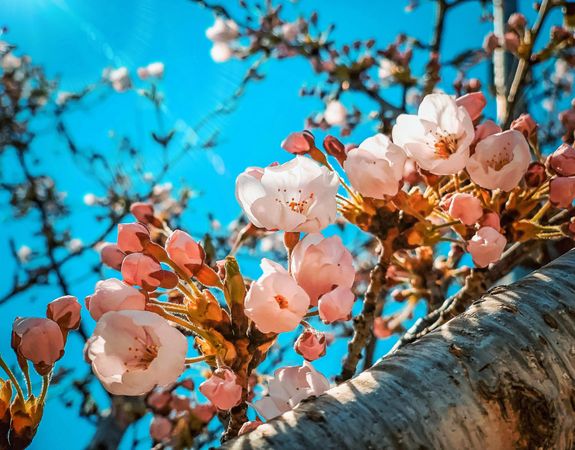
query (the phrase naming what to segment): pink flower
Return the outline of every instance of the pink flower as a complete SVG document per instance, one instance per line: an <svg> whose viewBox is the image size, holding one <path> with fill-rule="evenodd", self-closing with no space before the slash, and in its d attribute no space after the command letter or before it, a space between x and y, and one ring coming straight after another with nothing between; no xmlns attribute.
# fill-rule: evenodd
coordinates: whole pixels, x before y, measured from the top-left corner
<svg viewBox="0 0 575 450"><path fill-rule="evenodd" d="M81 320L81 306L78 302L77 298L73 296L63 296L54 300L48 304L46 316L58 324L62 330L66 331L78 328Z"/></svg>
<svg viewBox="0 0 575 450"><path fill-rule="evenodd" d="M381 133L363 141L360 146L349 151L343 166L352 186L364 196L380 199L384 199L386 195L392 196L397 194L403 176L404 166L407 158L401 147L393 144L389 138Z"/></svg>
<svg viewBox="0 0 575 450"><path fill-rule="evenodd" d="M149 394L146 398L146 405L150 408L155 412L164 411L169 411L169 405L172 398L172 394L169 390L161 389L157 389L149 393Z"/></svg>
<svg viewBox="0 0 575 450"><path fill-rule="evenodd" d="M486 212L483 216L479 221L478 224L482 227L490 227L494 229L499 232L501 228L500 225L500 218L498 214L493 212Z"/></svg>
<svg viewBox="0 0 575 450"><path fill-rule="evenodd" d="M149 63L146 67L141 67L137 69L137 73L140 79L144 80L148 78L154 78L161 79L164 74L164 63L160 62Z"/></svg>
<svg viewBox="0 0 575 450"><path fill-rule="evenodd" d="M311 328L305 328L303 332L298 337L294 345L294 350L299 354L303 356L306 360L311 361L315 360L325 355L326 351L326 339L325 334Z"/></svg>
<svg viewBox="0 0 575 450"><path fill-rule="evenodd" d="M509 16L508 20L508 24L511 28L518 29L522 29L526 26L527 22L527 21L524 15L520 13L514 13Z"/></svg>
<svg viewBox="0 0 575 450"><path fill-rule="evenodd" d="M561 208L569 208L572 204L575 197L575 175L570 177L560 177L552 179L549 186L549 201L555 206Z"/></svg>
<svg viewBox="0 0 575 450"><path fill-rule="evenodd" d="M418 115L400 114L392 131L394 143L402 147L410 157L414 159L422 169L426 170L436 175L447 175L456 173L464 168L469 157L469 147L473 140L474 134L473 122L466 109L462 106L458 106L453 98L445 94L430 94L425 97L419 106Z"/></svg>
<svg viewBox="0 0 575 450"><path fill-rule="evenodd" d="M318 304L319 316L324 323L330 323L342 320L349 320L351 317L351 312L355 299L354 293L347 287L340 286L329 292L323 295L319 300Z"/></svg>
<svg viewBox="0 0 575 450"><path fill-rule="evenodd" d="M149 229L141 223L129 223L127 224L118 224L118 248L125 253L132 252L141 252L143 248L142 242L150 239Z"/></svg>
<svg viewBox="0 0 575 450"><path fill-rule="evenodd" d="M481 268L486 267L490 264L499 260L508 240L495 229L487 226L488 227L481 227L467 244L467 249L471 255L476 266Z"/></svg>
<svg viewBox="0 0 575 450"><path fill-rule="evenodd" d="M34 365L39 374L44 375L48 374L56 361L57 361L64 355L64 338L60 328L57 323L50 319L40 318L16 318L13 324L12 333L12 347L20 357L30 360Z"/></svg>
<svg viewBox="0 0 575 450"><path fill-rule="evenodd" d="M146 297L140 291L116 278L112 278L104 280L97 281L94 294L86 297L86 306L94 320L99 320L102 315L110 311L133 310L144 310L146 305Z"/></svg>
<svg viewBox="0 0 575 450"><path fill-rule="evenodd" d="M173 426L172 422L168 418L161 416L155 415L152 420L150 424L150 435L154 441L160 442L166 440L170 437L172 432Z"/></svg>
<svg viewBox="0 0 575 450"><path fill-rule="evenodd" d="M239 36L238 26L233 20L229 19L225 19L221 17L216 17L214 24L206 30L206 37L210 40L216 43L221 42L228 42L233 40Z"/></svg>
<svg viewBox="0 0 575 450"><path fill-rule="evenodd" d="M148 202L135 202L130 206L130 210L131 214L135 217L137 221L143 224L149 224L154 221L154 208L152 204Z"/></svg>
<svg viewBox="0 0 575 450"><path fill-rule="evenodd" d="M311 149L314 143L312 134L306 131L302 132L295 132L290 134L287 138L282 141L281 146L283 149L293 154L304 154L308 153Z"/></svg>
<svg viewBox="0 0 575 450"><path fill-rule="evenodd" d="M488 136L501 132L502 130L494 121L490 120L486 120L476 127L475 131L475 135L473 143L475 144Z"/></svg>
<svg viewBox="0 0 575 450"><path fill-rule="evenodd" d="M100 256L102 263L113 269L117 270L121 270L121 265L126 254L115 244L111 243L106 243L99 248Z"/></svg>
<svg viewBox="0 0 575 450"><path fill-rule="evenodd" d="M93 371L106 389L112 394L133 396L145 394L157 386L164 386L176 381L185 368L185 359L188 346L186 337L159 315L146 311L125 310L108 312L100 318L92 336L87 342L85 348L86 359L91 362Z"/></svg>
<svg viewBox="0 0 575 450"><path fill-rule="evenodd" d="M336 195L339 185L336 174L311 159L301 156L297 156L285 164L263 168L249 168L237 177L236 184L236 197L249 220L257 227L272 230L280 230L298 232L317 232L335 221L337 210Z"/></svg>
<svg viewBox="0 0 575 450"><path fill-rule="evenodd" d="M224 42L215 42L212 47L210 51L210 55L213 61L218 63L222 63L228 61L233 55L233 49L228 43Z"/></svg>
<svg viewBox="0 0 575 450"><path fill-rule="evenodd" d="M236 374L231 370L227 368L218 368L211 377L202 383L199 387L200 392L215 406L219 409L224 410L228 410L236 406L241 402L242 394L242 387L236 383L237 378Z"/></svg>
<svg viewBox="0 0 575 450"><path fill-rule="evenodd" d="M190 276L194 275L202 266L204 263L205 253L201 245L194 240L190 235L180 230L175 230L168 238L165 244L166 251L171 260L177 264L181 268Z"/></svg>
<svg viewBox="0 0 575 450"><path fill-rule="evenodd" d="M303 288L299 286L296 282L282 266L270 260L263 258L261 264L263 274L258 280L252 283L245 300L245 313L262 333L278 333L290 331L297 327L306 313L310 304L310 298Z"/></svg>
<svg viewBox="0 0 575 450"><path fill-rule="evenodd" d="M328 125L333 126L345 126L347 123L347 110L341 102L337 100L331 100L326 106L324 113L324 118Z"/></svg>
<svg viewBox="0 0 575 450"><path fill-rule="evenodd" d="M303 400L311 396L319 396L329 389L329 382L322 374L315 370L309 362L305 361L302 366L290 366L276 370L273 377L268 384L268 395L255 402L253 406L266 420L270 420L297 406Z"/></svg>
<svg viewBox="0 0 575 450"><path fill-rule="evenodd" d="M242 426L238 432L238 436L249 433L254 430L262 424L261 420L255 419L257 420L245 422Z"/></svg>
<svg viewBox="0 0 575 450"><path fill-rule="evenodd" d="M389 326L389 319L379 316L374 319L373 334L379 339L385 339L393 334L393 330Z"/></svg>
<svg viewBox="0 0 575 450"><path fill-rule="evenodd" d="M354 282L356 273L353 264L353 258L351 254L342 243L341 239L337 236L325 238L320 234L313 233L308 235L294 247L291 257L291 266L292 274L297 282L309 295L312 307L316 305L320 296L330 291L336 286L351 288Z"/></svg>
<svg viewBox="0 0 575 450"><path fill-rule="evenodd" d="M146 288L151 287L158 287L161 283L161 276L162 268L158 261L151 257L140 253L132 253L125 258L122 264L121 272L125 282L132 285L138 285Z"/></svg>
<svg viewBox="0 0 575 450"><path fill-rule="evenodd" d="M527 140L529 136L535 132L537 128L537 124L529 114L522 114L510 124L510 130L515 130L521 132Z"/></svg>
<svg viewBox="0 0 575 450"><path fill-rule="evenodd" d="M467 170L473 182L486 189L501 189L506 192L510 191L518 185L528 168L531 158L528 144L522 134L517 131L509 130L489 136L479 142L467 165Z"/></svg>
<svg viewBox="0 0 575 450"><path fill-rule="evenodd" d="M462 96L457 98L455 103L459 106L463 106L467 111L473 122L481 116L483 110L487 104L487 100L482 92L474 92Z"/></svg>
<svg viewBox="0 0 575 450"><path fill-rule="evenodd" d="M447 205L447 209L450 216L461 221L464 225L474 225L483 215L483 209L481 201L476 197L470 194L464 193L456 193L448 199Z"/></svg>
<svg viewBox="0 0 575 450"><path fill-rule="evenodd" d="M485 36L483 43L483 48L487 55L491 55L494 51L495 49L500 48L500 40L498 36L493 33L489 33L489 34Z"/></svg>
<svg viewBox="0 0 575 450"><path fill-rule="evenodd" d="M559 175L564 177L575 175L575 148L567 144L563 144L558 148L547 158L547 162L550 168L554 170Z"/></svg>

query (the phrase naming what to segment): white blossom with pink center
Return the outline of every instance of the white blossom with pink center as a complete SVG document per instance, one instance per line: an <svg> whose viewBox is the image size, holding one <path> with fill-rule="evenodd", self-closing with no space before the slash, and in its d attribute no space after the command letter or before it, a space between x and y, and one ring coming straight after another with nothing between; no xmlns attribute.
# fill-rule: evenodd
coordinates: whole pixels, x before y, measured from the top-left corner
<svg viewBox="0 0 575 450"><path fill-rule="evenodd" d="M500 189L506 192L510 191L518 185L528 168L531 161L529 146L523 134L514 130L510 130L490 135L478 142L474 152L467 164L467 170L473 182L486 189Z"/></svg>
<svg viewBox="0 0 575 450"><path fill-rule="evenodd" d="M310 299L305 290L301 287L296 282L282 266L268 259L262 259L261 266L263 274L258 280L252 283L245 300L245 313L255 324L258 329L264 333L279 333L294 330L302 320L310 305Z"/></svg>
<svg viewBox="0 0 575 450"><path fill-rule="evenodd" d="M458 106L455 99L445 94L430 94L425 97L421 103L417 115L400 114L392 131L393 142L403 148L408 155L416 161L421 168L437 175L447 175L456 173L464 168L469 157L469 147L474 137L474 130L473 123L466 109L462 106Z"/></svg>
<svg viewBox="0 0 575 450"><path fill-rule="evenodd" d="M405 164L407 157L401 147L392 143L388 137L382 134L378 134L363 141L359 147L350 150L343 165L346 174L352 186L364 196L379 199L384 199L386 195L392 196L397 194L403 174Z"/></svg>
<svg viewBox="0 0 575 450"><path fill-rule="evenodd" d="M336 194L339 186L339 182L336 174L312 160L303 156L297 156L293 159L283 164L264 168L249 168L237 177L236 184L236 197L248 218L257 227L272 230L282 230L290 232L317 232L335 221L337 210Z"/></svg>
<svg viewBox="0 0 575 450"><path fill-rule="evenodd" d="M294 247L291 257L291 268L293 276L301 287L308 293L312 306L317 305L318 299L324 294L333 290L334 286L343 286L350 289L354 282L356 273L353 264L353 257L343 244L339 236L324 238L320 233L309 234Z"/></svg>
<svg viewBox="0 0 575 450"><path fill-rule="evenodd" d="M100 318L92 336L87 342L85 349L86 359L91 362L93 371L108 391L116 395L141 395L150 391L157 386L163 386L175 382L184 370L186 353L188 345L186 337L159 315L147 311L125 310L108 312Z"/></svg>
<svg viewBox="0 0 575 450"><path fill-rule="evenodd" d="M253 405L257 412L267 420L270 420L290 410L299 404L303 400L311 396L319 396L328 390L330 386L329 381L308 362L306 360L302 366L290 366L276 370L273 378L268 383L268 395L257 401Z"/></svg>

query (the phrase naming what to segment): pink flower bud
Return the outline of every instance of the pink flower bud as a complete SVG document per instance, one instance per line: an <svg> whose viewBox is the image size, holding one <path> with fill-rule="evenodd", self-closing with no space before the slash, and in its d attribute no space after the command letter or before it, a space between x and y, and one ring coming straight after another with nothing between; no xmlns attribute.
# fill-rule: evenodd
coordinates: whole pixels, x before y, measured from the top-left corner
<svg viewBox="0 0 575 450"><path fill-rule="evenodd" d="M146 302L146 297L140 291L118 279L111 278L96 282L95 292L90 296L86 297L86 305L91 315L95 320L99 320L102 315L110 311L131 310L145 310Z"/></svg>
<svg viewBox="0 0 575 450"><path fill-rule="evenodd" d="M282 141L281 146L283 149L293 154L307 154L314 145L314 137L310 132L306 131L291 133L287 138Z"/></svg>
<svg viewBox="0 0 575 450"><path fill-rule="evenodd" d="M161 283L160 276L162 269L158 261L151 257L140 253L132 253L125 258L122 264L121 272L125 282L132 285L138 285L147 289L149 287L158 287Z"/></svg>
<svg viewBox="0 0 575 450"><path fill-rule="evenodd" d="M111 268L116 270L120 270L123 260L126 255L116 244L110 243L106 243L100 247L100 256L102 263Z"/></svg>
<svg viewBox="0 0 575 450"><path fill-rule="evenodd" d="M494 229L499 232L501 227L500 226L500 218L498 214L493 212L486 212L483 216L479 221L478 224L479 222L480 227L490 227Z"/></svg>
<svg viewBox="0 0 575 450"><path fill-rule="evenodd" d="M546 180L547 176L545 167L541 162L535 161L530 164L524 177L527 186L533 188L541 186Z"/></svg>
<svg viewBox="0 0 575 450"><path fill-rule="evenodd" d="M146 398L146 405L150 408L155 412L169 412L169 405L172 398L172 395L170 391L165 389L158 389L151 392Z"/></svg>
<svg viewBox="0 0 575 450"><path fill-rule="evenodd" d="M527 21L524 15L520 13L512 13L508 19L508 24L511 28L519 30L524 28L526 25Z"/></svg>
<svg viewBox="0 0 575 450"><path fill-rule="evenodd" d="M495 229L490 227L481 227L467 244L467 249L470 253L476 266L481 268L486 267L490 264L499 260L508 240Z"/></svg>
<svg viewBox="0 0 575 450"><path fill-rule="evenodd" d="M327 153L334 157L338 160L340 164L343 164L347 157L347 153L344 145L334 136L329 135L325 137L323 142L323 146Z"/></svg>
<svg viewBox="0 0 575 450"><path fill-rule="evenodd" d="M131 252L140 252L144 249L142 242L150 239L149 231L143 224L137 223L130 223L126 224L118 224L118 248L124 252L128 253Z"/></svg>
<svg viewBox="0 0 575 450"><path fill-rule="evenodd" d="M499 48L500 46L499 38L493 33L489 33L484 39L483 44L483 48L485 52L489 55L491 55L495 49Z"/></svg>
<svg viewBox="0 0 575 450"><path fill-rule="evenodd" d="M79 328L81 316L81 306L78 302L77 298L73 296L64 296L56 299L49 303L47 307L47 317L57 323L63 331L66 331Z"/></svg>
<svg viewBox="0 0 575 450"><path fill-rule="evenodd" d="M520 131L525 137L527 139L535 132L537 128L537 124L529 114L522 114L516 119L511 123L510 129Z"/></svg>
<svg viewBox="0 0 575 450"><path fill-rule="evenodd" d="M379 339L385 339L393 334L393 330L388 327L389 319L381 317L376 317L374 321L373 334Z"/></svg>
<svg viewBox="0 0 575 450"><path fill-rule="evenodd" d="M306 360L311 361L315 360L325 355L326 351L326 339L324 334L311 328L306 328L298 337L294 345L294 350L299 354L303 356Z"/></svg>
<svg viewBox="0 0 575 450"><path fill-rule="evenodd" d="M509 32L505 33L503 38L504 42L504 45L507 50L513 53L516 53L518 49L520 44L520 40L518 35L516 33L512 32Z"/></svg>
<svg viewBox="0 0 575 450"><path fill-rule="evenodd" d="M57 323L50 319L40 318L18 318L13 322L12 343L12 347L19 356L31 361L39 374L44 375L48 374L56 361L60 359L64 353L64 337Z"/></svg>
<svg viewBox="0 0 575 450"><path fill-rule="evenodd" d="M202 383L199 387L200 392L218 408L222 410L228 410L241 403L242 391L241 386L236 383L237 376L233 371L227 368L220 368L213 372L211 377Z"/></svg>
<svg viewBox="0 0 575 450"><path fill-rule="evenodd" d="M571 145L563 144L547 158L547 162L550 168L554 170L557 174L564 177L567 176L571 176L575 175L575 149Z"/></svg>
<svg viewBox="0 0 575 450"><path fill-rule="evenodd" d="M146 67L139 67L137 70L137 74L140 79L143 80L147 79L149 76L149 74Z"/></svg>
<svg viewBox="0 0 575 450"><path fill-rule="evenodd" d="M175 230L168 238L165 245L166 251L171 260L177 264L181 268L190 276L193 276L203 265L205 257L205 253L201 245L194 240L190 235L180 230Z"/></svg>
<svg viewBox="0 0 575 450"><path fill-rule="evenodd" d="M160 442L168 439L171 435L173 427L172 422L168 418L161 416L156 415L152 420L150 426L150 435L154 441Z"/></svg>
<svg viewBox="0 0 575 450"><path fill-rule="evenodd" d="M555 206L561 208L569 208L572 204L575 197L575 175L570 177L561 177L555 178L550 181L549 192L549 201Z"/></svg>
<svg viewBox="0 0 575 450"><path fill-rule="evenodd" d="M348 287L338 286L333 290L323 295L319 300L318 304L319 316L324 323L330 323L342 320L349 320L351 317L351 312L355 299L354 293Z"/></svg>
<svg viewBox="0 0 575 450"><path fill-rule="evenodd" d="M238 433L238 436L249 433L254 430L262 424L262 423L258 418L257 420L245 422L240 429Z"/></svg>
<svg viewBox="0 0 575 450"><path fill-rule="evenodd" d="M189 397L181 395L172 395L172 397L170 403L171 409L179 412L186 411L190 410L190 406L191 406Z"/></svg>
<svg viewBox="0 0 575 450"><path fill-rule="evenodd" d="M456 193L447 200L445 205L450 216L461 221L464 225L474 225L483 215L483 209L481 201L477 198L470 194L464 193Z"/></svg>
<svg viewBox="0 0 575 450"><path fill-rule="evenodd" d="M456 99L456 104L465 108L473 121L477 120L481 115L483 110L487 104L487 100L482 92L474 92L462 96Z"/></svg>
<svg viewBox="0 0 575 450"><path fill-rule="evenodd" d="M130 210L131 213L137 220L139 222L146 225L151 224L154 220L154 209L152 203L142 202L136 202L131 205Z"/></svg>

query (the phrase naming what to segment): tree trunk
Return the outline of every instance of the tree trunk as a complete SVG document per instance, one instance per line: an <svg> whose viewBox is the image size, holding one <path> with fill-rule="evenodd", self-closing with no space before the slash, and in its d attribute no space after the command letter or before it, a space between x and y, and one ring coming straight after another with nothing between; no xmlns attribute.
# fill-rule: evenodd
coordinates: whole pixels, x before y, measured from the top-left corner
<svg viewBox="0 0 575 450"><path fill-rule="evenodd" d="M416 342L379 361L374 367L355 378L332 389L317 399L302 403L294 410L225 445L226 449L307 449L319 447L323 449L491 449L522 448L571 449L575 447L575 250L508 287L494 288L470 307L468 311Z"/></svg>

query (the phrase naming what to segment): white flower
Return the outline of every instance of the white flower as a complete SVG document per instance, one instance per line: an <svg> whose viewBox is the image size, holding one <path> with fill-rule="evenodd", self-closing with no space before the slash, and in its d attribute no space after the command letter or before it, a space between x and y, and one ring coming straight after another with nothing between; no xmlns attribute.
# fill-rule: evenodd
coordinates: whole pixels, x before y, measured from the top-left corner
<svg viewBox="0 0 575 450"><path fill-rule="evenodd" d="M394 143L403 147L407 154L415 160L421 168L437 175L447 175L456 173L464 168L469 157L469 147L474 137L474 129L472 121L468 113L464 107L458 106L453 98L445 94L430 94L424 98L420 105L417 115L411 115L403 114L398 117L392 133Z"/></svg>
<svg viewBox="0 0 575 450"><path fill-rule="evenodd" d="M87 206L91 206L95 205L97 201L97 197L93 194L92 193L88 193L83 196L83 201Z"/></svg>
<svg viewBox="0 0 575 450"><path fill-rule="evenodd" d="M320 373L306 360L302 366L290 366L278 369L274 373L274 377L268 383L268 396L264 397L260 400L255 402L253 406L266 420L270 420L297 406L303 400L311 396L319 396L328 390L330 386L328 380Z"/></svg>
<svg viewBox="0 0 575 450"><path fill-rule="evenodd" d="M132 85L128 70L126 67L119 67L121 68L109 70L107 73L107 77L108 81L112 84L113 89L119 92L123 92L131 88Z"/></svg>
<svg viewBox="0 0 575 450"><path fill-rule="evenodd" d="M76 253L80 251L83 247L83 243L81 239L75 238L73 239L72 239L68 242L67 246L71 253Z"/></svg>
<svg viewBox="0 0 575 450"><path fill-rule="evenodd" d="M399 189L399 184L403 176L404 166L407 158L403 150L398 146L392 143L388 137L382 134L378 134L363 141L360 146L349 151L343 166L352 186L364 196L379 199L383 199L385 195L396 195Z"/></svg>
<svg viewBox="0 0 575 450"><path fill-rule="evenodd" d="M256 227L272 230L280 230L298 232L317 232L334 222L337 212L336 195L339 184L337 175L309 158L297 156L290 161L281 165L271 166L264 168L249 168L237 177L236 184L236 197L248 218Z"/></svg>
<svg viewBox="0 0 575 450"><path fill-rule="evenodd" d="M515 130L508 130L503 132L491 135L481 140L476 146L475 151L467 163L467 170L473 182L486 189L500 189L508 192L517 186L526 172L531 161L529 146L523 134Z"/></svg>
<svg viewBox="0 0 575 450"><path fill-rule="evenodd" d="M347 111L344 105L338 100L333 100L328 103L324 112L324 118L327 123L332 126L345 126L347 122Z"/></svg>
<svg viewBox="0 0 575 450"><path fill-rule="evenodd" d="M20 262L24 263L28 262L32 254L32 251L30 247L25 245L23 245L18 249L17 254L17 256Z"/></svg>
<svg viewBox="0 0 575 450"><path fill-rule="evenodd" d="M206 34L207 38L214 42L228 42L233 40L238 37L239 33L237 24L232 20L228 19L224 19L220 17L216 17L214 24L206 30Z"/></svg>
<svg viewBox="0 0 575 450"><path fill-rule="evenodd" d="M210 51L211 58L216 62L220 63L221 62L225 62L229 60L233 55L233 51L229 44L225 42L215 42L212 47Z"/></svg>
<svg viewBox="0 0 575 450"><path fill-rule="evenodd" d="M125 310L106 312L99 320L92 336L87 342L85 348L86 359L91 361L93 372L111 394L132 396L147 393L157 386L162 386L175 382L184 369L187 349L187 341L184 335L159 315L148 311Z"/></svg>

